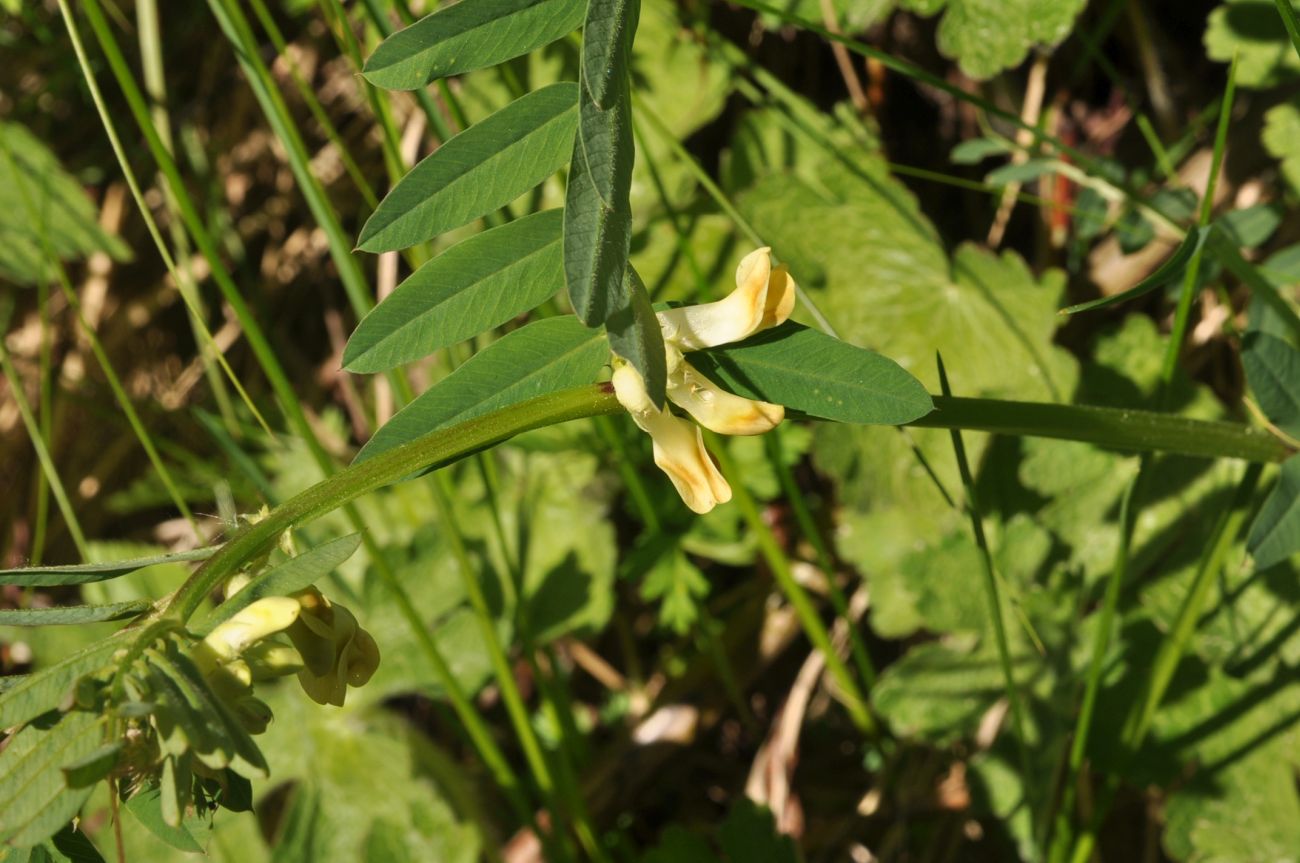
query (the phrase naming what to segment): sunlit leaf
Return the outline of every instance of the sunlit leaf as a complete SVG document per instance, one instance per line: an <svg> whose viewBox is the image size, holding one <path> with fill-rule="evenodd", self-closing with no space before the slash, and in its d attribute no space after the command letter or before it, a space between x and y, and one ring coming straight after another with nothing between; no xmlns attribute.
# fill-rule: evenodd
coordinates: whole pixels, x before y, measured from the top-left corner
<svg viewBox="0 0 1300 863"><path fill-rule="evenodd" d="M363 75L375 86L395 90L414 90L436 79L493 65L515 58L558 39L581 25L586 6L585 0L473 0L445 6L389 37L377 47L365 64Z"/></svg>
<svg viewBox="0 0 1300 863"><path fill-rule="evenodd" d="M115 636L95 643L65 658L57 663L27 676L19 683L0 694L0 728L7 728L33 719L55 708L80 678L99 671L112 663L114 654L128 642L131 633L120 633Z"/></svg>
<svg viewBox="0 0 1300 863"><path fill-rule="evenodd" d="M842 422L897 425L930 413L934 404L922 385L892 360L790 321L779 327L759 334L741 343L692 353L691 360L702 372L741 395L783 405L808 415Z"/></svg>
<svg viewBox="0 0 1300 863"><path fill-rule="evenodd" d="M164 820L160 805L160 791L156 784L135 794L127 800L124 806L149 832L172 847L184 852L200 853L204 851L203 845L195 838L188 825L172 826Z"/></svg>
<svg viewBox="0 0 1300 863"><path fill-rule="evenodd" d="M561 168L569 158L578 117L576 84L561 82L532 91L450 139L413 168L380 203L363 228L357 245L364 251L379 252L410 247L487 214L511 202Z"/></svg>
<svg viewBox="0 0 1300 863"><path fill-rule="evenodd" d="M604 334L584 327L571 316L543 319L513 332L474 355L471 359L404 408L377 432L357 456L357 462L434 431L540 395L595 381L601 369L609 361L609 346Z"/></svg>
<svg viewBox="0 0 1300 863"><path fill-rule="evenodd" d="M1293 437L1300 437L1300 352L1283 340L1264 332L1251 331L1243 339L1241 358L1251 390L1265 416L1277 427Z"/></svg>
<svg viewBox="0 0 1300 863"><path fill-rule="evenodd" d="M634 158L629 85L627 66L638 4L618 5L615 0L597 0L589 5L588 15L631 15L631 20L617 27L597 27L596 35L621 41L608 47L609 63L613 65L602 109L592 98L589 85L584 79L579 96L579 124L574 142L566 196L564 234L564 268L570 299L579 318L591 327L604 324L616 308L623 283L631 236L631 214L629 195Z"/></svg>
<svg viewBox="0 0 1300 863"><path fill-rule="evenodd" d="M0 277L20 284L29 284L54 277L48 266L46 249L61 260L80 258L102 250L118 260L129 259L130 251L120 239L107 233L99 224L95 207L80 183L66 172L52 152L24 127L16 123L0 123ZM35 211L35 221L28 216Z"/></svg>
<svg viewBox="0 0 1300 863"><path fill-rule="evenodd" d="M24 727L0 752L0 840L19 846L33 845L51 836L75 816L91 792L91 788L69 788L61 768L76 762L96 749L103 741L103 729L96 714L75 711L58 717L49 725Z"/></svg>
<svg viewBox="0 0 1300 863"><path fill-rule="evenodd" d="M378 372L426 356L437 350L500 325L540 304L564 286L561 245L563 215L561 210L548 210L521 218L476 235L456 245L421 266L360 323L348 342L343 358L346 369L356 372Z"/></svg>
<svg viewBox="0 0 1300 863"><path fill-rule="evenodd" d="M1257 515L1248 535L1247 546L1255 561L1256 568L1262 570L1282 562L1300 550L1300 459L1293 457L1283 464L1274 487Z"/></svg>
<svg viewBox="0 0 1300 863"><path fill-rule="evenodd" d="M107 776L119 762L123 749L123 743L119 740L103 745L72 762L62 765L62 770L69 788L84 788L92 786Z"/></svg>
<svg viewBox="0 0 1300 863"><path fill-rule="evenodd" d="M204 560L212 555L220 546L213 546L189 551L103 563L0 569L0 584L12 584L43 587L91 583L119 577L144 568L161 564Z"/></svg>
<svg viewBox="0 0 1300 863"><path fill-rule="evenodd" d="M137 616L151 607L151 603L142 599L101 605L76 605L18 609L0 609L0 625L25 626L68 625L118 620Z"/></svg>

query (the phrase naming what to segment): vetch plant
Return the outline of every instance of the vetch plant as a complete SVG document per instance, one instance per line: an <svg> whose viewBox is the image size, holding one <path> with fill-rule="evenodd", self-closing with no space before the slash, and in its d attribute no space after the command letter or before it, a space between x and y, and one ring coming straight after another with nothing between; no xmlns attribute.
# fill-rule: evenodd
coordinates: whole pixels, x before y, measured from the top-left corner
<svg viewBox="0 0 1300 863"><path fill-rule="evenodd" d="M803 199L783 213L765 207L785 195L753 194L741 210L675 139L669 148L750 246L721 299L656 304L633 259L640 212L633 212L640 120L664 128L635 92L634 48L643 10L638 0L460 0L388 36L365 63L361 85L378 124L391 185L356 233L356 252L401 256L407 277L376 304L339 214L334 213L241 1L208 1L292 167L360 320L341 353L346 373L375 375L398 408L343 468L333 463L227 270L96 0L84 12L166 182L181 247L200 249L231 306L294 431L308 446L320 477L196 551L119 562L0 570L0 583L28 590L109 582L161 563L197 565L176 590L119 602L0 610L0 623L40 627L126 621L118 630L0 687L0 842L55 856L98 786L106 788L113 819L123 805L164 843L194 817L251 809L271 766L255 739L273 729L272 680L293 676L316 710L357 709L349 691L371 683L399 633L430 672L418 696L446 701L521 830L533 832L547 860L608 859L611 847L582 779L586 741L567 702L566 645L539 623L546 600L563 607L594 591L571 553L539 576L530 557L551 538L530 535L531 477L525 467L504 484L489 451L523 433L571 422L598 482L614 489L595 505L636 532L634 546L605 571L675 603L680 634L698 638L746 731L757 722L704 601L710 579L693 559L726 544L725 570L771 579L814 655L804 668L826 671L831 699L814 699L812 683L780 709L782 724L811 702L847 730L849 761L889 779L925 760L967 759L1010 812L1023 856L1085 859L1126 768L1152 730L1178 664L1195 652L1213 658L1219 642L1194 645L1197 626L1214 623L1208 596L1241 533L1258 569L1284 565L1300 547L1300 463L1289 456L1300 421L1294 303L1241 254L1233 226L1210 220L1235 81L1223 97L1206 201L1194 225L1136 199L1127 184L1035 125L889 56L889 68L969 103L1063 156L1017 167L1042 172L1062 166L1179 236L1171 258L1131 288L1063 311L1120 306L1183 279L1152 402L1168 408L1203 257L1212 255L1267 307L1261 327L1240 339L1246 382L1269 429L1140 409L1072 404L1050 379L1055 359L1070 386L1083 377L1026 305L1057 297L1019 258L965 246L950 257L924 213L877 159L860 159L833 127L756 65L727 71L768 121L783 120L801 171L769 177ZM1135 477L1120 496L1106 496L1129 467L1115 452L1143 452L1136 478L1169 469L1151 453L1252 463L1206 491L1198 476L1158 477L1201 504L1232 487L1184 590L1170 603L1165 580L1124 622L1126 639L1160 639L1113 764L1089 765L1087 745L1117 622L1126 577L1144 489ZM908 369L922 367L913 342L890 342L888 299L844 298L867 276L837 269L839 212L850 214L849 235L871 234L895 282L887 290L915 289L923 326L957 323L996 344L988 376L1045 382L1056 402L1008 401L930 394ZM962 500L935 470L933 438L911 446L901 469L858 440L836 451L833 425L960 429L1026 439L981 458L954 434ZM1062 1L1049 28L1009 34L985 57L964 3L949 0L939 44L980 75L1061 38L1082 3ZM378 515L352 508L360 498L402 482L421 482L420 528L437 529L437 573L420 558L399 576L409 536L380 548ZM412 91L440 143L410 168L401 163L389 90ZM814 298L857 320L845 340L795 321L798 286L764 241L815 285ZM501 82L454 135L426 87L432 84L458 123L467 112L445 79L505 64ZM860 531L825 537L790 468L805 453L811 471L838 472L820 516ZM871 610L841 593L842 550L871 544ZM888 503L901 473L968 519L947 519ZM651 709L639 670L623 675L591 662L631 717ZM418 602L413 591L446 571L431 593L454 595L476 653L457 655L441 595ZM340 509L358 532L299 551L291 537ZM1233 647L1206 684L1234 693L1261 660ZM878 677L856 625L863 612L900 654ZM640 472L633 424L649 435L653 457L689 513ZM118 140L69 6L59 3L82 69L114 142ZM691 236L657 168L649 171L683 257L692 257ZM349 11L334 0L320 4L348 56L362 56ZM0 359L38 452L49 456L2 341ZM1095 606L1091 666L1079 671L1072 637ZM375 626L361 597L380 586L399 627ZM1094 815L1074 809L1091 769L1105 775ZM758 454L726 439L710 454L702 429L726 436L770 435ZM1254 520L1249 520L1263 465L1286 460ZM988 607L976 615L964 598L969 571L984 573ZM837 31L792 19L843 47L879 59L880 52ZM1018 781L996 786L1006 738L1016 737ZM507 735L490 726L476 690L489 680ZM80 246L57 242L23 277L33 279ZM1038 437L1091 445L1059 465ZM786 459L787 418L818 425ZM758 145L729 157L727 173L756 172ZM545 73L513 61L559 41ZM289 826L313 823L310 795L289 803ZM1118 548L1103 572L1088 544L1101 533ZM366 544L352 580L318 587ZM362 4L380 33L392 29L383 3ZM1106 374L1141 333L1108 345ZM816 558L816 577L799 578L795 554ZM716 287L696 261L695 300ZM992 722L1004 697L1013 709L1009 731ZM481 659L481 680L464 684L466 658ZM985 485L996 491L998 513L979 508ZM688 675L654 671L668 690ZM804 147L834 151L830 169ZM770 524L790 513L789 541ZM357 427L384 412L359 408ZM862 534L901 528L904 539ZM997 141L976 155L1013 151ZM726 601L750 600L749 582ZM934 748L910 760L925 735ZM587 494L576 480L560 497ZM825 321L811 299L801 312Z"/></svg>
<svg viewBox="0 0 1300 863"><path fill-rule="evenodd" d="M758 332L786 322L793 308L796 295L795 284L783 266L772 269L768 247L753 251L742 260L736 271L736 289L724 299L716 302L661 311L656 316L663 334L667 371L666 394L669 401L686 411L699 425L723 435L757 435L775 428L784 417L784 406L737 396L719 387L691 365L684 357L684 353L738 342ZM702 515L731 499L731 489L709 457L699 429L652 401L641 373L631 364L616 356L611 382L619 401L653 440L655 463L668 475L688 508Z"/></svg>

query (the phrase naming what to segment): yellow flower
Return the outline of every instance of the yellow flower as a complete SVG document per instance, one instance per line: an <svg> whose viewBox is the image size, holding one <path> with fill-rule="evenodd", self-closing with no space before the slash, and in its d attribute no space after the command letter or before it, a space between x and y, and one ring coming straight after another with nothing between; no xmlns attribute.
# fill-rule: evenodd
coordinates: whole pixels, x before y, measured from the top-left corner
<svg viewBox="0 0 1300 863"><path fill-rule="evenodd" d="M757 435L776 427L784 417L784 407L741 397L721 389L688 363L684 353L735 342L785 321L792 312L797 288L784 266L772 268L767 246L746 255L736 270L736 289L721 301L658 312L667 361L667 397L701 425L723 435ZM688 507L701 515L731 498L731 490L705 449L699 428L665 409L658 409L650 399L640 373L617 357L612 382L617 398L643 430L652 436L655 462L667 474Z"/></svg>
<svg viewBox="0 0 1300 863"><path fill-rule="evenodd" d="M246 694L250 691L254 675L243 655L268 637L288 628L299 616L299 602L289 597L265 597L252 603L213 629L195 649L193 657L200 670L219 693L234 697Z"/></svg>
<svg viewBox="0 0 1300 863"><path fill-rule="evenodd" d="M348 686L359 687L368 682L378 666L380 657L377 644L368 632L361 628L352 613L343 606L332 603L313 587L296 595L301 611L296 621L287 629L287 633L302 658L304 666L298 673L299 680L306 694L320 704L343 706Z"/></svg>

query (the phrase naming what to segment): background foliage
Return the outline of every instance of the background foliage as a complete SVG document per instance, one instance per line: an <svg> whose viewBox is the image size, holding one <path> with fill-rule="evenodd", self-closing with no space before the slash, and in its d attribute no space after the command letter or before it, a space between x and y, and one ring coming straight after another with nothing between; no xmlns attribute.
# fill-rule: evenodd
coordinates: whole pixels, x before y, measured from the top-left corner
<svg viewBox="0 0 1300 863"><path fill-rule="evenodd" d="M0 387L0 566L113 561L202 548L233 522L415 436L602 373L609 345L563 312L606 327L650 382L655 342L622 274L624 253L656 304L722 297L742 254L768 244L805 290L792 357L824 349L818 329L889 357L939 395L938 353L956 396L1149 410L1267 427L1290 448L1300 427L1295 284L1300 277L1300 61L1276 4L1257 1L1166 3L1119 0L802 0L785 4L680 2L463 1L434 17L434 41L414 42L406 0L167 3L0 3L0 307L6 380ZM272 778L253 784L253 808L166 826L146 794L115 819L104 785L71 799L53 784L50 831L80 807L80 829L0 859L127 859L349 860L982 860L1097 859L1268 861L1294 858L1300 821L1295 550L1300 462L1258 472L1237 460L1145 455L1066 440L945 431L815 422L796 416L767 436L711 441L737 500L699 518L685 510L626 417L600 417L534 431L438 472L373 493L294 532L299 552L360 532L365 548L316 574L381 643L380 671L340 709L309 705L293 687L266 687L276 719L259 742ZM1 613L128 602L131 613L182 584L190 567L172 558L119 579L4 585ZM37 671L115 631L119 623L0 628L0 660L7 675ZM843 394L844 416L815 411L806 388L784 379L783 402L831 420L894 422L829 362L819 383ZM45 811L0 789L5 839ZM714 378L744 390L740 351L698 361ZM0 769L38 742L39 722L9 741ZM519 16L481 39L484 8ZM84 67L69 47L68 19L87 43ZM563 825L543 850L529 822ZM1066 317L1058 309L1100 299L1103 307ZM999 640L1018 686L1008 689Z"/></svg>

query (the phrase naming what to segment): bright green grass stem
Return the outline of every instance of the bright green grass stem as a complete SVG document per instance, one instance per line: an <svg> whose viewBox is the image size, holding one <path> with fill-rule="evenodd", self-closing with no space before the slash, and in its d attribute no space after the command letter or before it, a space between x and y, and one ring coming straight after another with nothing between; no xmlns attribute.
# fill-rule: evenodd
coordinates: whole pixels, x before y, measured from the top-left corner
<svg viewBox="0 0 1300 863"><path fill-rule="evenodd" d="M240 530L180 588L168 604L169 611L184 621L192 615L207 595L246 562L267 549L284 530L336 509L367 493L430 467L442 467L530 430L581 418L619 413L621 409L608 384L593 384L543 396L429 434L336 473L278 506L266 519ZM936 411L910 424L918 426L962 429L1083 441L1109 447L1141 451L1161 451L1192 456L1238 458L1254 462L1279 462L1291 454L1288 448L1268 433L1233 423L1200 421L1143 411L961 398L935 397Z"/></svg>

